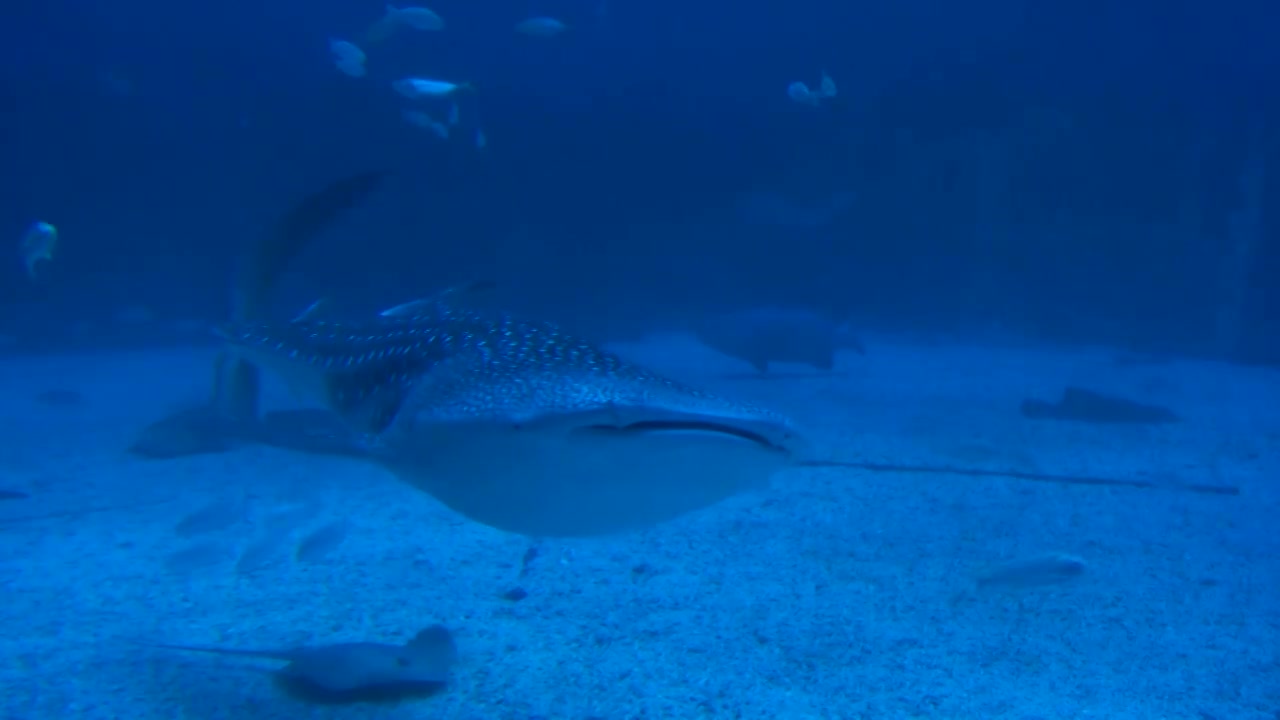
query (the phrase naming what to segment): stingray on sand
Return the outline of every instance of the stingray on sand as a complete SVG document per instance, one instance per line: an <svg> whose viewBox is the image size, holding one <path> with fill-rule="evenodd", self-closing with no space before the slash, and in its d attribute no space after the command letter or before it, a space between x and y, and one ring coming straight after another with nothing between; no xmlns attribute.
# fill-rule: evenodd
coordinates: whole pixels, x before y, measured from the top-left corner
<svg viewBox="0 0 1280 720"><path fill-rule="evenodd" d="M776 362L793 362L807 364L819 370L828 371L833 370L836 351L849 348L860 354L866 354L863 346L847 327L820 313L803 308L763 307L704 317L695 328L696 336L709 347L732 357L748 362L760 373L768 372L770 364Z"/></svg>
<svg viewBox="0 0 1280 720"><path fill-rule="evenodd" d="M275 674L282 688L299 699L318 702L337 703L396 699L433 693L447 683L457 658L457 650L451 633L444 626L434 625L421 631L411 640L403 644L364 642L267 649L241 649L199 645L147 643L158 648L272 660L287 663Z"/></svg>

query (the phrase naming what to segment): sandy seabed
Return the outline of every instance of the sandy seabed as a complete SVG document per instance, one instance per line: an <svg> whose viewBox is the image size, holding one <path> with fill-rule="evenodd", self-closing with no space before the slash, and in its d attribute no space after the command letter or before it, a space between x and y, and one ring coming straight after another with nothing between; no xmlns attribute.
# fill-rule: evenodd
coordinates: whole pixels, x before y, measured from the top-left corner
<svg viewBox="0 0 1280 720"><path fill-rule="evenodd" d="M208 349L94 356L14 357L0 360L0 488L24 490L33 497L0 502L0 719L168 720L347 718L456 718L481 720L683 718L835 718L1276 720L1280 706L1280 372L1205 363L1132 359L1104 349L1054 349L876 342L867 357L842 356L836 374L821 376L793 367L765 380L678 337L618 349L676 377L781 409L809 429L821 452L832 458L1150 479L1158 489L1068 486L1001 479L871 473L844 468L801 468L781 474L768 491L748 493L648 531L601 539L532 541L470 523L366 461L249 446L226 453L163 461L137 459L123 451L145 424L202 396L212 354ZM399 642L437 621L453 629L462 655L451 685L435 697L392 704L312 706L282 694L265 671L279 663L153 649L136 641L194 643L253 648L364 640ZM1053 399L1069 383L1173 407L1186 421L1162 427L1102 427L1026 421L1016 409L1027 395ZM996 563L1046 552L1067 552L1086 558L1090 569L1075 583L1021 592L964 594L978 572ZM303 563L292 555L301 536L336 519L346 521L347 537L326 555ZM207 532L177 532L184 516L229 498L245 499L240 515ZM1242 489L1236 497L1193 494L1162 487L1177 483L1227 484ZM79 392L80 403L39 400L48 389ZM251 546L261 556L251 565L237 561ZM281 517L294 517L295 526L269 533ZM272 403L289 401L281 388L270 388Z"/></svg>

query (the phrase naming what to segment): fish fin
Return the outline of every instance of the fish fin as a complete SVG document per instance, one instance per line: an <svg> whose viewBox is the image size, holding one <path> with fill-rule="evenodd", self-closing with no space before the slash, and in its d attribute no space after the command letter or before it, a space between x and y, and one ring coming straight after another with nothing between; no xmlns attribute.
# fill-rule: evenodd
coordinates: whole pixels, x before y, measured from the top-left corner
<svg viewBox="0 0 1280 720"><path fill-rule="evenodd" d="M371 171L343 178L304 198L272 226L268 233L256 243L240 268L233 290L233 319L237 321L259 319L266 310L267 301L289 263L323 230L333 224L342 213L361 202L378 187L388 173L384 171Z"/></svg>
<svg viewBox="0 0 1280 720"><path fill-rule="evenodd" d="M316 319L320 311L326 304L325 299L321 298L315 301L293 318L291 322L297 323Z"/></svg>
<svg viewBox="0 0 1280 720"><path fill-rule="evenodd" d="M391 387L381 388L371 396L362 399L357 403L344 406L337 400L336 386L331 380L330 393L334 407L345 422L361 433L376 436L388 428L398 415L406 397L406 391L400 387Z"/></svg>
<svg viewBox="0 0 1280 720"><path fill-rule="evenodd" d="M215 361L212 405L219 415L235 421L252 421L258 417L261 380L259 369L245 360L223 351Z"/></svg>
<svg viewBox="0 0 1280 720"><path fill-rule="evenodd" d="M379 313L380 317L388 318L409 317L433 314L441 309L441 304L455 297L472 293L492 290L496 287L496 283L492 281L481 280L466 284L451 286L426 297L400 304L385 310Z"/></svg>
<svg viewBox="0 0 1280 720"><path fill-rule="evenodd" d="M251 250L240 270L233 287L232 318L236 323L259 318L265 314L269 298L290 262L323 230L333 224L343 212L355 206L377 188L388 173L384 171L371 171L343 178L306 197L276 222ZM245 360L224 354L215 365L213 406L235 421L252 421L258 418L258 398L261 383L258 370Z"/></svg>
<svg viewBox="0 0 1280 720"><path fill-rule="evenodd" d="M212 646L145 642L135 641L139 644L155 648L244 657L254 657L294 662L299 654L299 650L289 649L268 650L224 648Z"/></svg>

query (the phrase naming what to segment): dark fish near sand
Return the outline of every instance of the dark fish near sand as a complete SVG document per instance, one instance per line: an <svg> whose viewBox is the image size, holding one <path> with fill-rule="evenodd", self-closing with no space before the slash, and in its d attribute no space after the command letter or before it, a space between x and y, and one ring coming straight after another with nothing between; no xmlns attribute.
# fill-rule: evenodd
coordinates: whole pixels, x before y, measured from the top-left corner
<svg viewBox="0 0 1280 720"><path fill-rule="evenodd" d="M975 587L980 590L1019 590L1066 583L1081 577L1087 569L1087 564L1082 558L1064 553L1050 553L1042 555L1009 562L987 570L975 579Z"/></svg>
<svg viewBox="0 0 1280 720"><path fill-rule="evenodd" d="M377 643L346 643L293 648L251 650L180 644L149 644L158 648L278 660L288 663L279 672L280 677L293 683L292 689L309 694L311 699L336 701L370 699L418 690L447 683L458 653L451 634L444 626L436 625L425 629L404 645Z"/></svg>
<svg viewBox="0 0 1280 720"><path fill-rule="evenodd" d="M712 504L745 489L765 485L773 474L797 460L802 444L790 421L770 411L725 399L667 379L566 334L553 325L468 309L444 295L396 307L363 322L348 324L302 318L293 322L242 322L224 328L223 335L246 361L276 370L293 388L336 412L363 436L368 453L403 479L472 519L503 530L535 536L584 536L642 528Z"/></svg>
<svg viewBox="0 0 1280 720"><path fill-rule="evenodd" d="M836 350L852 349L861 354L866 354L863 345L845 326L817 312L800 308L776 308L770 307L747 310L704 318L695 329L697 337L708 346L722 353L748 362L761 373L767 372L771 362L791 362L807 364L819 370L833 370Z"/></svg>
<svg viewBox="0 0 1280 720"><path fill-rule="evenodd" d="M1089 566L1082 558L1069 554L1056 552L1012 561L990 568L974 578L973 588L958 593L952 599L953 604L987 593L1014 593L1069 583L1082 577Z"/></svg>

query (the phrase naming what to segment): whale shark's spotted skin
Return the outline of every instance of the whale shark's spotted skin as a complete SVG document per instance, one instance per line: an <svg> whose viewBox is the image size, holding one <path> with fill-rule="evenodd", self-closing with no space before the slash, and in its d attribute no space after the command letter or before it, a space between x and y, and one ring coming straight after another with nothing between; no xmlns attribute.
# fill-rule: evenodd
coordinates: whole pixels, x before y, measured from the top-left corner
<svg viewBox="0 0 1280 720"><path fill-rule="evenodd" d="M658 403L674 409L691 410L712 406L732 417L786 422L784 418L762 409L722 400L711 394L661 376L563 333L554 325L440 305L433 313L399 317L382 317L351 324L317 320L285 323L255 323L225 329L224 336L256 358L319 376L323 401L345 418L357 421L362 431L377 433L387 429L415 384L446 363L452 376L465 375L470 386L439 387L435 395L443 401L430 409L437 419L452 419L508 417L515 422L546 411L570 412L612 404Z"/></svg>

